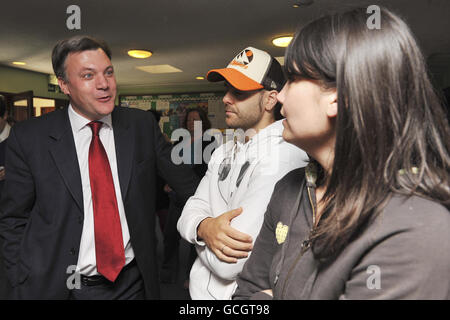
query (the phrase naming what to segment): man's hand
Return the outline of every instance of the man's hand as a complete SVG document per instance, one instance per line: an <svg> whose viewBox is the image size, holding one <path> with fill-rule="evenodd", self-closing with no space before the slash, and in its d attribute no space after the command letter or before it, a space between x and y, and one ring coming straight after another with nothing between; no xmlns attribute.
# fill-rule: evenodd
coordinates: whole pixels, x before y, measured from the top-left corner
<svg viewBox="0 0 450 320"><path fill-rule="evenodd" d="M244 258L248 257L248 253L253 248L251 236L250 236L235 229L230 226L230 221L242 213L242 208L238 208L224 213L217 217L204 219L199 225L197 232L198 237L202 239L213 253L222 261L229 263L236 263L238 258Z"/></svg>

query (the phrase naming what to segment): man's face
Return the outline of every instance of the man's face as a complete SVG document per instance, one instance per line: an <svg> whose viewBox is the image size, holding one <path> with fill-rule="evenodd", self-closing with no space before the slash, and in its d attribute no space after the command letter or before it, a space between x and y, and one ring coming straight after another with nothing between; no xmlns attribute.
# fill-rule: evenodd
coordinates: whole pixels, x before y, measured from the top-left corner
<svg viewBox="0 0 450 320"><path fill-rule="evenodd" d="M65 65L66 81L59 78L59 84L64 93L70 96L71 104L75 111L90 120L98 120L111 113L114 108L116 93L116 82L113 67L109 58L102 49L97 49L71 53L66 57Z"/></svg>
<svg viewBox="0 0 450 320"><path fill-rule="evenodd" d="M229 127L235 129L242 128L243 130L247 130L251 128L256 128L261 120L263 115L264 109L262 102L264 91L265 90L243 91L238 90L227 83L225 84L227 91L223 99L225 106L225 121Z"/></svg>

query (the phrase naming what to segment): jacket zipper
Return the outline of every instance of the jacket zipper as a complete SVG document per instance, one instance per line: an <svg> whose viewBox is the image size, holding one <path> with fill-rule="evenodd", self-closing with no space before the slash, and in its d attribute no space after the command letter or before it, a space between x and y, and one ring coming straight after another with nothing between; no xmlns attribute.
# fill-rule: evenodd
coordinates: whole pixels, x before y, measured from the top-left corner
<svg viewBox="0 0 450 320"><path fill-rule="evenodd" d="M286 289L288 280L289 280L295 267L300 259L309 248L310 248L311 242L310 238L307 238L309 239L303 241L301 245L301 250L299 254L291 266L284 282L281 297L281 299L284 299ZM307 189L310 203L313 211L313 228L314 230L315 222L315 216L316 216L315 212L315 208L311 198L310 188L308 186Z"/></svg>

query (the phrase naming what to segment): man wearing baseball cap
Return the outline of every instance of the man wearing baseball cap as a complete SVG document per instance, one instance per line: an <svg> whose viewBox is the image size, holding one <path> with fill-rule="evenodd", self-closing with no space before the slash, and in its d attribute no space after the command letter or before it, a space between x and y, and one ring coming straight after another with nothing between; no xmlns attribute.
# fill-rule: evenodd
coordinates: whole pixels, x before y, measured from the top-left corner
<svg viewBox="0 0 450 320"><path fill-rule="evenodd" d="M186 203L177 226L181 236L189 242L195 244L198 256L191 270L189 287L191 299L230 299L236 288L235 279L242 269L261 227L266 209L276 182L290 171L306 165L307 157L306 153L283 140L282 136L283 126L277 119L280 107L277 102L277 95L285 83L284 77L280 63L266 52L252 47L242 50L224 69L214 69L208 72L207 79L213 82L224 81L227 90L223 99L227 126L233 129L242 129L246 131L246 139L241 142L235 140L226 142L214 151L208 166L208 170L195 193Z"/></svg>

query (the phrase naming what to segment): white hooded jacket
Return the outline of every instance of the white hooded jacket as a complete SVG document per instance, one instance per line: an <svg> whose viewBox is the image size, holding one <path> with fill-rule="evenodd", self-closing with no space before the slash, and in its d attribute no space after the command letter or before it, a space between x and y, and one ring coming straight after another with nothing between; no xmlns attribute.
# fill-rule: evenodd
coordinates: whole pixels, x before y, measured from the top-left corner
<svg viewBox="0 0 450 320"><path fill-rule="evenodd" d="M251 236L255 240L263 223L264 215L276 182L289 172L297 168L306 166L308 158L305 152L293 145L288 143L282 138L283 127L281 119L261 130L246 143L230 141L217 148L212 155L205 175L198 187L195 194L187 201L177 225L178 230L183 238L189 242L195 244L198 256L191 270L190 277L190 294L192 299L216 299L223 300L230 299L236 288L235 280L247 259L239 259L237 263L232 264L221 261L216 256L203 242L197 239L197 228L201 221L208 217L216 217L228 211L242 207L243 212L231 221L232 227Z"/></svg>

